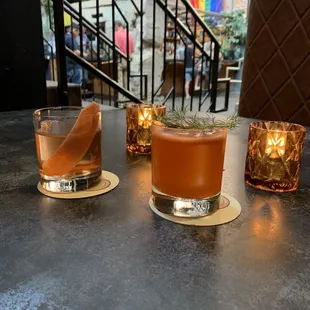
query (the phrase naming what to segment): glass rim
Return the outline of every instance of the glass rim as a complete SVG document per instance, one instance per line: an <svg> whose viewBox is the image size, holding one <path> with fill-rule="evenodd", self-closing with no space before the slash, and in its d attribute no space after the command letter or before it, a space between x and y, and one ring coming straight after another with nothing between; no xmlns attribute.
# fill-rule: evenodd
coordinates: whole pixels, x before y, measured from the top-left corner
<svg viewBox="0 0 310 310"><path fill-rule="evenodd" d="M157 120L153 120L152 123L152 127L153 125L156 126L158 128L162 128L169 131L186 131L193 132L202 131L201 129L187 128L178 128L168 127L164 125L164 124ZM228 130L228 128L215 128L217 129L213 132L211 133L214 134L219 133L225 130ZM210 132L206 132L205 135L210 134Z"/></svg>
<svg viewBox="0 0 310 310"><path fill-rule="evenodd" d="M284 121L255 121L257 122L253 122L250 124L250 128L252 128L256 130L259 130L269 132L283 132L287 133L292 132L306 132L306 128L303 126L299 124L286 122ZM263 124L263 123L282 124L297 126L295 130L275 129L270 129L258 127L258 124Z"/></svg>
<svg viewBox="0 0 310 310"><path fill-rule="evenodd" d="M136 107L147 109L147 108L152 109L166 109L166 106L162 104L145 103L140 103L142 104L136 103L131 103L126 105L126 109L129 108L138 108Z"/></svg>
<svg viewBox="0 0 310 310"><path fill-rule="evenodd" d="M44 115L40 114L43 112L52 111L62 111L60 110L67 111L71 111L69 110L76 111L80 111L84 109L86 107L78 106L58 106L54 107L47 107L38 109L33 112L33 116L36 117L40 117L57 118L64 117L60 115ZM96 112L87 114L83 116L95 115L98 113L102 112L100 111ZM79 117L79 113L78 115L71 116L67 116L71 118Z"/></svg>

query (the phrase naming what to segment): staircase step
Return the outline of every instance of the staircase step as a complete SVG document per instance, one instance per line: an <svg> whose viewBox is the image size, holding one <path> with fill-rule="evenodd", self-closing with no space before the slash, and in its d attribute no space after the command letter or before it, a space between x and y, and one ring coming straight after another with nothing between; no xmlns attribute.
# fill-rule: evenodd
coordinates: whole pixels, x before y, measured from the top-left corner
<svg viewBox="0 0 310 310"><path fill-rule="evenodd" d="M100 106L100 110L103 111L119 110L119 108L116 108L108 105L96 103ZM82 106L85 107L90 104L92 103L87 101L82 101Z"/></svg>
<svg viewBox="0 0 310 310"><path fill-rule="evenodd" d="M57 89L58 83L57 81L52 81L48 80L46 81L47 95L47 106L51 107L54 106L58 106L58 93ZM69 106L81 106L81 90L80 86L76 84L68 83L68 101Z"/></svg>
<svg viewBox="0 0 310 310"><path fill-rule="evenodd" d="M91 90L85 89L86 90L82 89L82 96L86 98L87 98L93 97L93 92Z"/></svg>

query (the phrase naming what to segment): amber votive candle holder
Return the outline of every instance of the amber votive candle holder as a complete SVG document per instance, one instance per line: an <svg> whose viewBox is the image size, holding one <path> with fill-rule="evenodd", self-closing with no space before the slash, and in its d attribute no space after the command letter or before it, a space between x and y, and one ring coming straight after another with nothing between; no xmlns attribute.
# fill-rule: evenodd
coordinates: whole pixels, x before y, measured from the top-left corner
<svg viewBox="0 0 310 310"><path fill-rule="evenodd" d="M128 152L132 154L141 154L146 155L151 154L151 128L152 122L160 117L165 116L166 112L166 106L162 105L146 104L128 104L126 108L127 130L127 139L126 144Z"/></svg>
<svg viewBox="0 0 310 310"><path fill-rule="evenodd" d="M245 182L249 185L264 190L278 192L285 192L294 191L298 188L301 160L306 134L306 129L301 125L284 122L266 121L264 122L255 122L250 125L248 141L248 148L246 160L245 175Z"/></svg>

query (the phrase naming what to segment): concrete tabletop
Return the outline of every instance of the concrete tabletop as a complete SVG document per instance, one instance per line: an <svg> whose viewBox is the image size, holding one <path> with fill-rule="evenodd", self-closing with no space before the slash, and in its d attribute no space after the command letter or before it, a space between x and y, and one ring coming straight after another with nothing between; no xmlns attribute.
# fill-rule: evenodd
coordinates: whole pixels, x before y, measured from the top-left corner
<svg viewBox="0 0 310 310"><path fill-rule="evenodd" d="M197 309L223 310L244 309L310 309L310 142L307 138L302 168L300 188L296 193L274 194L247 187L244 183L244 164L246 153L249 120L245 120L239 129L228 135L222 191L235 197L242 204L242 212L239 218L233 222L219 227L198 228L178 225L162 219L152 213L147 205L151 192L150 157L132 157L127 155L125 145L126 126L124 110L103 111L103 168L120 176L120 184L114 191L98 197L73 201L51 199L40 194L36 188L38 177L31 111L0 113L0 309L74 309L78 310L105 309L151 310L162 309L174 310Z"/></svg>

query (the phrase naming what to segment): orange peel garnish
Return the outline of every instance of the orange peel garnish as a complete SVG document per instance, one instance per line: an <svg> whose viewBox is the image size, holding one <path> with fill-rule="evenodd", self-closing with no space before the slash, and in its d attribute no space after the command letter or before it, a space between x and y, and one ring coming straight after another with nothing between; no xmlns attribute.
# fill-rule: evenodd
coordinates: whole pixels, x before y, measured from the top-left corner
<svg viewBox="0 0 310 310"><path fill-rule="evenodd" d="M98 131L100 118L98 116L100 109L99 105L95 103L92 103L80 111L80 114L76 122L64 141L53 155L47 160L42 165L44 175L51 176L61 176L70 172L82 159L87 152L95 136Z"/></svg>

